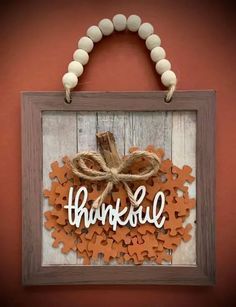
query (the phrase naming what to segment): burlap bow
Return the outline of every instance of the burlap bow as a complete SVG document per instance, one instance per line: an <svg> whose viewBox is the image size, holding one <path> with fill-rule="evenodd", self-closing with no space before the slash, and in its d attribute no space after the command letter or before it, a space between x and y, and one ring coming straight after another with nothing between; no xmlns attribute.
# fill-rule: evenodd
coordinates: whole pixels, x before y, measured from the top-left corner
<svg viewBox="0 0 236 307"><path fill-rule="evenodd" d="M96 182L97 181L106 181L108 182L106 187L99 197L94 201L93 206L94 208L98 208L104 201L113 188L114 184L117 184L121 182L124 186L130 201L133 206L137 206L133 193L127 183L127 182L131 182L143 180L145 181L156 174L158 172L161 162L158 156L154 153L146 151L136 151L132 153L120 163L120 165L116 168L109 168L106 163L101 154L93 151L83 152L77 154L72 161L72 170L74 174L83 179ZM149 164L144 170L137 174L133 174L125 173L132 164L136 162L139 158L147 158ZM94 161L98 164L102 171L89 168L87 165L86 165L85 160L90 160Z"/></svg>

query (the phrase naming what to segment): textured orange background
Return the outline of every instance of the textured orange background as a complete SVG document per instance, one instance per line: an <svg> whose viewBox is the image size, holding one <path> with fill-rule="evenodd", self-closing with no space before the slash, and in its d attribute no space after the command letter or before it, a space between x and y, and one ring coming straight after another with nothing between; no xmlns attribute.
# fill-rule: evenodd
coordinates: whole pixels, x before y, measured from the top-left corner
<svg viewBox="0 0 236 307"><path fill-rule="evenodd" d="M234 7L225 1L150 1L123 1L88 0L80 1L44 1L6 1L1 6L0 31L1 35L0 44L0 93L1 153L0 166L1 186L0 257L1 261L0 274L1 306L80 306L232 306L235 298L235 250L236 182L234 173L236 165L236 136L235 53L235 34ZM84 34L87 27L97 22L104 17L110 17L119 12L127 14L137 13L146 21L152 22L160 36L179 79L179 89L215 89L217 93L217 207L216 229L217 283L215 287L154 286L84 286L36 287L22 288L21 283L21 216L20 117L20 91L26 90L35 91L62 90L61 77L65 71L77 44L77 39ZM102 41L97 45L79 85L76 90L153 90L162 88L143 42L136 35L119 33Z"/></svg>

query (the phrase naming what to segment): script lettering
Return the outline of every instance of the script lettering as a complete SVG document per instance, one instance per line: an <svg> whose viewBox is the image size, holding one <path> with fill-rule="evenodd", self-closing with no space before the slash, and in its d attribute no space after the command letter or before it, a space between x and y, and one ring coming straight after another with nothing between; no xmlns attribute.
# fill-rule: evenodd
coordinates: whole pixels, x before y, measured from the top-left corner
<svg viewBox="0 0 236 307"><path fill-rule="evenodd" d="M80 187L76 193L74 203L73 202L73 195L74 191L72 186L69 192L68 204L64 208L68 209L68 217L70 225L75 225L78 229L83 218L86 229L87 228L99 221L104 225L107 219L112 227L113 231L116 231L117 225L124 226L129 224L132 227L136 227L138 223L143 224L147 222L153 224L158 228L162 228L164 224L165 220L165 216L163 214L165 203L165 198L164 193L160 191L156 193L154 198L152 207L147 207L144 217L143 215L143 206L141 205L144 199L146 194L146 190L145 186L141 186L137 188L134 194L135 199L138 206L137 208L133 207L134 206L126 207L122 210L120 210L120 198L117 198L114 208L111 204L106 205L104 202L99 208L95 209L94 208L88 209L85 207L88 197L88 192L86 187ZM124 216L129 209L127 217L125 219Z"/></svg>

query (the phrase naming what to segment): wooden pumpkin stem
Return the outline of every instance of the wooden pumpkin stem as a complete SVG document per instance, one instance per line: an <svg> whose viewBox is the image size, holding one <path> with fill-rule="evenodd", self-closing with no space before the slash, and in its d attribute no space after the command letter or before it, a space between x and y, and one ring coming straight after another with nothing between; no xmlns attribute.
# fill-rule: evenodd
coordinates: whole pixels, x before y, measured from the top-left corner
<svg viewBox="0 0 236 307"><path fill-rule="evenodd" d="M118 153L118 151L117 149L114 134L109 131L105 131L107 132L98 132L96 135L99 148L99 150L101 154L105 160L107 164L110 168L119 166L121 162L121 159Z"/></svg>

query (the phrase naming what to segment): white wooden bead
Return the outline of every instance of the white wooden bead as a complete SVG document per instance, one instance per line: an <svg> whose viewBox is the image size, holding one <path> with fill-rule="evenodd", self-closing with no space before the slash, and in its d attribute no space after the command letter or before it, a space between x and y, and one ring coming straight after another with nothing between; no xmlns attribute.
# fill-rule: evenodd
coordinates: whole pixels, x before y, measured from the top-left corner
<svg viewBox="0 0 236 307"><path fill-rule="evenodd" d="M74 53L73 55L73 59L78 62L82 64L82 65L86 65L87 64L89 60L89 56L88 54L85 50L81 49L77 49Z"/></svg>
<svg viewBox="0 0 236 307"><path fill-rule="evenodd" d="M118 31L122 31L126 29L127 24L127 20L125 15L121 14L118 14L114 16L112 20L114 25L115 30Z"/></svg>
<svg viewBox="0 0 236 307"><path fill-rule="evenodd" d="M165 50L161 47L157 47L153 48L150 54L151 58L154 62L156 62L160 61L160 60L165 58L166 54Z"/></svg>
<svg viewBox="0 0 236 307"><path fill-rule="evenodd" d="M165 71L170 70L171 70L171 64L167 59L163 59L157 62L155 67L158 74L160 74L160 75L164 73Z"/></svg>
<svg viewBox="0 0 236 307"><path fill-rule="evenodd" d="M62 82L65 88L71 89L75 87L76 86L78 82L78 78L77 77L74 73L70 72L69 72L65 74L64 75L62 79Z"/></svg>
<svg viewBox="0 0 236 307"><path fill-rule="evenodd" d="M141 22L141 18L137 15L130 15L127 20L127 27L129 31L133 32L137 32L140 26L142 21Z"/></svg>
<svg viewBox="0 0 236 307"><path fill-rule="evenodd" d="M159 36L155 34L153 34L149 36L148 37L146 40L146 46L149 50L153 50L152 49L161 45L161 40Z"/></svg>
<svg viewBox="0 0 236 307"><path fill-rule="evenodd" d="M102 39L102 35L103 36L101 31L98 26L92 26L88 28L87 32L87 36L90 38L91 38L92 41L96 43L97 42L98 42Z"/></svg>
<svg viewBox="0 0 236 307"><path fill-rule="evenodd" d="M106 18L100 21L98 25L100 29L103 34L103 35L107 36L111 34L114 30L114 26L111 20Z"/></svg>
<svg viewBox="0 0 236 307"><path fill-rule="evenodd" d="M94 43L93 42L89 37L85 36L81 38L78 43L78 47L79 49L83 49L85 51L89 53L90 52L91 52L94 46Z"/></svg>
<svg viewBox="0 0 236 307"><path fill-rule="evenodd" d="M80 77L82 75L84 68L83 70L83 65L80 63L76 61L73 61L69 63L68 68L68 72L72 72L73 73L78 77Z"/></svg>
<svg viewBox="0 0 236 307"><path fill-rule="evenodd" d="M149 23L145 23L141 24L140 28L139 26L138 35L143 39L145 39L152 34L153 34L154 30L153 26Z"/></svg>
<svg viewBox="0 0 236 307"><path fill-rule="evenodd" d="M176 76L174 72L170 70L168 70L163 73L161 77L161 81L164 86L169 87L172 85L176 85L177 81L177 80Z"/></svg>

